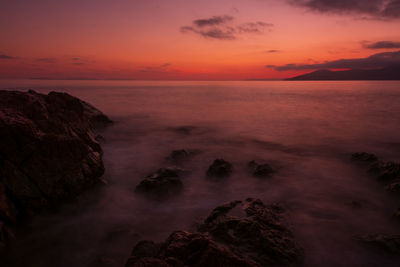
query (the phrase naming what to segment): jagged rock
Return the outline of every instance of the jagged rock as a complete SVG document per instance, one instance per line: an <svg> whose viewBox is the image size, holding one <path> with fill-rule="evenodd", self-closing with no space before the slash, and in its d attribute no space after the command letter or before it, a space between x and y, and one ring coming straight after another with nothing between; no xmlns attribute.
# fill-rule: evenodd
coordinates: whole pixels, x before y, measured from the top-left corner
<svg viewBox="0 0 400 267"><path fill-rule="evenodd" d="M145 192L150 193L161 196L168 195L175 193L181 190L183 184L181 180L180 175L184 170L180 168L174 167L170 167L164 168L159 169L154 173L149 175L137 185L136 190L140 192Z"/></svg>
<svg viewBox="0 0 400 267"><path fill-rule="evenodd" d="M274 172L273 168L268 164L267 163L261 164L257 163L257 162L253 160L249 162L248 165L252 170L252 175L256 177L267 177L271 176Z"/></svg>
<svg viewBox="0 0 400 267"><path fill-rule="evenodd" d="M374 234L369 234L371 235L360 236L362 237L357 237L357 240L371 247L374 247L393 254L400 255L400 235L394 235Z"/></svg>
<svg viewBox="0 0 400 267"><path fill-rule="evenodd" d="M0 219L6 224L12 224L16 217L15 213L26 214L57 206L59 204L74 198L83 191L99 182L104 170L102 159L102 151L99 143L95 140L93 130L94 126L105 125L111 122L104 114L87 103L65 93L52 92L47 95L34 92L0 91Z"/></svg>
<svg viewBox="0 0 400 267"><path fill-rule="evenodd" d="M207 176L214 177L225 177L231 175L232 171L232 164L228 162L223 159L216 159L207 171Z"/></svg>
<svg viewBox="0 0 400 267"><path fill-rule="evenodd" d="M278 205L264 205L260 200L248 199L244 201L236 201L216 208L199 228L199 232L193 233L182 231L173 232L164 243L156 244L150 241L141 241L136 245L126 267L151 266L181 266L197 267L204 266L242 266L246 267L277 266L290 266L301 265L303 258L303 251L296 242L292 233L284 224L282 216L284 210Z"/></svg>

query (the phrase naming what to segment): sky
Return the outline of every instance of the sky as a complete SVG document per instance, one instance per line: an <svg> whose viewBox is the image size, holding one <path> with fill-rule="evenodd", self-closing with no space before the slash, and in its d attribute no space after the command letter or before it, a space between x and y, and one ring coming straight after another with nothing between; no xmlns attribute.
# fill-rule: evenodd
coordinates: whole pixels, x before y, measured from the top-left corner
<svg viewBox="0 0 400 267"><path fill-rule="evenodd" d="M0 0L0 79L126 79L149 80L224 80L281 79L320 69L340 70L358 68L379 68L400 63L400 0L183 0Z"/></svg>

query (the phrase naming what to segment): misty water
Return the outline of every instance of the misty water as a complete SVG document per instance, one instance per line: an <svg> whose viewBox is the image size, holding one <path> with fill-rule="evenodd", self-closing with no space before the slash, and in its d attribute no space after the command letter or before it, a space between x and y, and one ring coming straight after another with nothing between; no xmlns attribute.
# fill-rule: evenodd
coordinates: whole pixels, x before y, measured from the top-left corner
<svg viewBox="0 0 400 267"><path fill-rule="evenodd" d="M173 230L191 230L217 206L230 201L249 197L260 198L264 203L279 202L286 208L286 215L298 241L305 251L305 266L399 266L400 259L361 246L353 237L371 233L400 234L400 223L391 216L400 206L399 199L389 193L363 168L350 161L352 152L364 151L374 153L385 160L400 161L400 82L162 82L114 81L0 81L0 88L20 90L34 89L39 92L60 91L67 92L92 104L108 115L115 123L102 132L107 185L86 193L73 203L65 205L59 212L35 217L19 231L3 262L8 266L123 266L136 242L141 239L164 240ZM165 159L175 148L198 151L191 159L180 165L189 172L182 179L184 187L182 192L162 201L151 199L135 192L135 187L146 175L171 164ZM233 176L218 180L206 178L205 172L215 158L223 158L233 163ZM252 160L266 161L278 171L271 178L259 179L251 176L246 164ZM362 207L353 208L351 201L358 201Z"/></svg>

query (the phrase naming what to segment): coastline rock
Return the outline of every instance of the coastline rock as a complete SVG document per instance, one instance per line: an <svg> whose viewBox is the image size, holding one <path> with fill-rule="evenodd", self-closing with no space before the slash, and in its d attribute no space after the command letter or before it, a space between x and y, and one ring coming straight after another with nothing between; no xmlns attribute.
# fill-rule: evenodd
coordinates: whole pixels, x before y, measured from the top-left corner
<svg viewBox="0 0 400 267"><path fill-rule="evenodd" d="M228 162L223 159L216 159L208 169L206 174L210 177L225 177L231 175L232 171L232 164Z"/></svg>
<svg viewBox="0 0 400 267"><path fill-rule="evenodd" d="M252 170L252 174L253 176L262 178L263 177L270 177L274 172L273 168L268 164L267 163L261 164L257 163L257 162L253 160L249 162L248 165Z"/></svg>
<svg viewBox="0 0 400 267"><path fill-rule="evenodd" d="M177 150L173 150L167 158L167 160L171 161L175 163L176 163L180 162L189 158L190 154L187 150L181 149Z"/></svg>
<svg viewBox="0 0 400 267"><path fill-rule="evenodd" d="M260 266L292 266L301 265L303 260L303 251L297 244L291 231L284 225L283 218L284 211L278 204L264 205L260 200L248 199L244 201L236 201L215 208L210 215L199 228L199 232L193 233L182 231L173 232L164 243L158 244L148 241L140 241L133 250L130 258L125 267L152 266L241 266L251 267Z"/></svg>
<svg viewBox="0 0 400 267"><path fill-rule="evenodd" d="M355 153L351 156L353 160L362 162L368 164L368 171L375 174L378 180L385 181L390 181L400 179L400 164L393 162L385 162L380 160L376 155L363 152L360 153Z"/></svg>
<svg viewBox="0 0 400 267"><path fill-rule="evenodd" d="M180 176L180 174L184 172L184 170L180 168L174 167L169 167L165 168L161 168L154 173L149 175L136 186L136 191L140 192L144 192L154 194L160 196L164 196L172 194L177 192L181 190L183 186Z"/></svg>
<svg viewBox="0 0 400 267"><path fill-rule="evenodd" d="M389 253L393 254L400 255L400 235L393 235L375 234L372 234L363 236L357 238L357 240L369 246L377 248Z"/></svg>
<svg viewBox="0 0 400 267"><path fill-rule="evenodd" d="M57 206L61 203L74 199L80 193L98 183L104 171L101 147L95 139L93 131L95 126L105 126L111 122L104 114L89 104L65 93L52 92L47 95L37 93L33 91L26 92L12 91L0 91L0 220L7 225L15 223L18 217Z"/></svg>

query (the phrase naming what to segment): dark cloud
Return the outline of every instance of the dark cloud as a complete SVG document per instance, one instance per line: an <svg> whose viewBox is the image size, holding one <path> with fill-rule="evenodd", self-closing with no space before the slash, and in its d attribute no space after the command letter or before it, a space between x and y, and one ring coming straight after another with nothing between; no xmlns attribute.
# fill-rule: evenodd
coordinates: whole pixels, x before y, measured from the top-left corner
<svg viewBox="0 0 400 267"><path fill-rule="evenodd" d="M208 19L201 19L192 21L192 26L184 26L179 29L183 33L193 32L206 38L225 40L232 40L236 39L238 34L255 33L263 33L265 28L269 28L273 27L273 24L262 22L260 21L247 23L236 25L232 23L234 21L234 17L226 15L224 16L214 16Z"/></svg>
<svg viewBox="0 0 400 267"><path fill-rule="evenodd" d="M400 42L386 41L378 41L380 42L368 43L363 43L363 47L369 49L399 49L400 47Z"/></svg>
<svg viewBox="0 0 400 267"><path fill-rule="evenodd" d="M72 60L74 61L78 61L82 59L78 57L77 57L73 57Z"/></svg>
<svg viewBox="0 0 400 267"><path fill-rule="evenodd" d="M86 64L82 62L74 62L71 64L79 66Z"/></svg>
<svg viewBox="0 0 400 267"><path fill-rule="evenodd" d="M0 54L0 59L16 59L16 57L9 56L4 54Z"/></svg>
<svg viewBox="0 0 400 267"><path fill-rule="evenodd" d="M56 63L57 61L57 59L55 58L40 58L36 59L37 62L50 63Z"/></svg>
<svg viewBox="0 0 400 267"><path fill-rule="evenodd" d="M266 53L275 53L282 52L280 50L272 49L271 50L267 50Z"/></svg>
<svg viewBox="0 0 400 267"><path fill-rule="evenodd" d="M385 18L387 19L400 18L400 0L285 0L293 5L301 6L316 12L325 13L347 14L351 13L356 14L361 14L369 16L376 18Z"/></svg>
<svg viewBox="0 0 400 267"><path fill-rule="evenodd" d="M210 18L206 19L202 19L194 20L193 23L196 26L202 28L200 27L213 26L223 24L227 22L232 21L234 18L231 16L226 15L224 16L214 16Z"/></svg>
<svg viewBox="0 0 400 267"><path fill-rule="evenodd" d="M236 39L235 35L235 30L231 27L230 27L223 29L216 28L212 28L205 30L200 30L197 28L189 26L185 26L180 28L182 33L192 32L200 35L206 38L220 39L231 40Z"/></svg>
<svg viewBox="0 0 400 267"><path fill-rule="evenodd" d="M395 52L386 52L375 54L365 58L346 59L342 59L333 61L328 61L323 63L307 64L288 64L281 66L269 65L264 66L268 68L273 68L278 71L297 70L303 70L326 69L372 69L383 68L388 66L400 64L400 50Z"/></svg>
<svg viewBox="0 0 400 267"><path fill-rule="evenodd" d="M171 64L170 63L166 63L162 65L161 64L161 68L165 68L171 66Z"/></svg>

